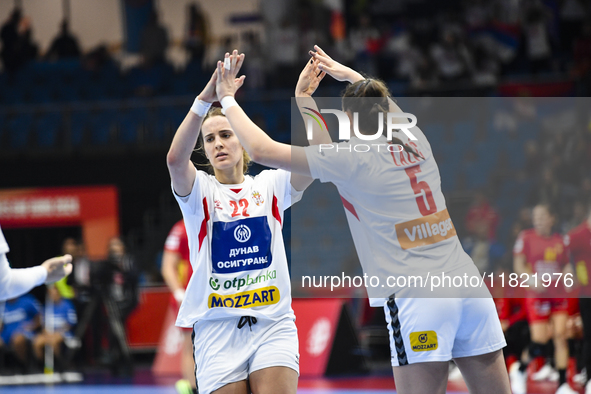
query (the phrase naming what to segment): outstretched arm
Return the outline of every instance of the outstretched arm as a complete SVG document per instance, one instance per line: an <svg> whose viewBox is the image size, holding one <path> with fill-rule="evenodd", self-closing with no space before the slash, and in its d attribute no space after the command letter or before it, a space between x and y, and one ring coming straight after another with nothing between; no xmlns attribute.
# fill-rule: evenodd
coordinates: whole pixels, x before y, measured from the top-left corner
<svg viewBox="0 0 591 394"><path fill-rule="evenodd" d="M242 64L244 58L244 54L238 55L236 50L232 55L226 54L225 58L229 58L230 65L228 70L224 68L224 63L218 61L217 68L217 77L216 87L217 95L225 111L226 116L244 148L255 162L269 167L282 169L310 177L310 173L304 149L300 147L293 147L287 144L278 143L272 139L252 121L236 103L234 97L236 88L235 78Z"/></svg>
<svg viewBox="0 0 591 394"><path fill-rule="evenodd" d="M72 269L71 263L72 259L72 255L66 255L50 259L46 261L39 266L21 269L11 269L4 253L0 253L0 301L15 298L30 291L30 290L39 285L53 283L71 273Z"/></svg>

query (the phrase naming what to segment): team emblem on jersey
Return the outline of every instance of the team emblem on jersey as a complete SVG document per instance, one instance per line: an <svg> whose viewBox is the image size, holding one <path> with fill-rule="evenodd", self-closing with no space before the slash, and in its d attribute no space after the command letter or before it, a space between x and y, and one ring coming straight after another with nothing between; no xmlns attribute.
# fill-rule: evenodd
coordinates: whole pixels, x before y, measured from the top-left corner
<svg viewBox="0 0 591 394"><path fill-rule="evenodd" d="M241 224L242 225L237 226L234 231L234 237L237 241L242 243L246 242L250 239L251 235L251 232L249 228L245 225Z"/></svg>
<svg viewBox="0 0 591 394"><path fill-rule="evenodd" d="M438 344L437 335L435 331L425 331L423 332L414 332L410 334L410 339L412 350L416 352L437 350Z"/></svg>
<svg viewBox="0 0 591 394"><path fill-rule="evenodd" d="M221 210L223 209L221 205L221 201L220 200L216 200L214 201L215 205L215 209L219 209Z"/></svg>
<svg viewBox="0 0 591 394"><path fill-rule="evenodd" d="M253 199L257 206L258 206L264 203L264 199L263 199L261 194L257 191L254 191L252 194Z"/></svg>

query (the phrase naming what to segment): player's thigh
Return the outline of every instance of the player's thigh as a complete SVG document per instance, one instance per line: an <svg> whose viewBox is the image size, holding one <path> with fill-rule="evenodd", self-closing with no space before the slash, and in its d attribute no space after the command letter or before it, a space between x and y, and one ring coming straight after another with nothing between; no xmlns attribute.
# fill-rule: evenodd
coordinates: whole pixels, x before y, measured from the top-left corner
<svg viewBox="0 0 591 394"><path fill-rule="evenodd" d="M426 393L441 394L445 394L447 385L449 362L419 362L402 366L393 366L393 371L397 393L402 394L422 394Z"/></svg>
<svg viewBox="0 0 591 394"><path fill-rule="evenodd" d="M490 353L474 356L454 358L454 361L459 368L471 394L511 394L510 384L502 351L498 350Z"/></svg>
<svg viewBox="0 0 591 394"><path fill-rule="evenodd" d="M238 318L228 318L221 320L206 320L197 322L194 326L194 357L196 365L196 379L200 393L207 394L214 392L219 393L243 393L248 375L248 362L252 353L252 333L248 330L237 328Z"/></svg>
<svg viewBox="0 0 591 394"><path fill-rule="evenodd" d="M212 392L214 394L250 394L250 390L247 380L236 382L228 384Z"/></svg>
<svg viewBox="0 0 591 394"><path fill-rule="evenodd" d="M255 387L261 392L267 393L274 392L266 386L273 387L280 385L285 388L277 392L295 392L297 385L297 379L299 375L299 347L298 342L297 329L293 318L285 318L275 322L263 322L259 321L256 326L260 324L266 324L267 328L256 343L256 349L251 357L249 361L249 378L251 387Z"/></svg>
<svg viewBox="0 0 591 394"><path fill-rule="evenodd" d="M279 366L277 367L270 367L258 370L250 374L249 380L251 389L253 394L272 394L276 393L289 394L297 394L298 374L293 368Z"/></svg>

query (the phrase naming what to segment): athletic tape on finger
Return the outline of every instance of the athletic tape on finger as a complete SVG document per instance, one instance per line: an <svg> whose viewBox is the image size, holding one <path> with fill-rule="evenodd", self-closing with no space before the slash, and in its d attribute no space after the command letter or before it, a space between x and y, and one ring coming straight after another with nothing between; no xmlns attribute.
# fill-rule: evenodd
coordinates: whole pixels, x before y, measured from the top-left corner
<svg viewBox="0 0 591 394"><path fill-rule="evenodd" d="M225 58L224 61L224 68L228 70L232 69L231 68L231 63L230 58Z"/></svg>

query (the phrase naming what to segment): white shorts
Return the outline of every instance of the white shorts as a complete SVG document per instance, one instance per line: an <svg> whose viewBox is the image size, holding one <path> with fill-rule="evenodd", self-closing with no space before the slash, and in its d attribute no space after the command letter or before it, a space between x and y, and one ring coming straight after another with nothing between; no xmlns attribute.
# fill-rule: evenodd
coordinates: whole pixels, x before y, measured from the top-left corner
<svg viewBox="0 0 591 394"><path fill-rule="evenodd" d="M392 366L400 366L423 362L448 361L454 358L480 355L493 352L507 346L493 300L488 298L390 298L384 307L389 333Z"/></svg>
<svg viewBox="0 0 591 394"><path fill-rule="evenodd" d="M296 325L293 318L287 318L277 321L258 319L257 323L251 326L247 324L240 329L237 328L240 318L229 318L222 320L205 320L195 323L193 336L194 356L196 367L196 379L200 394L208 394L228 384L244 380L252 373L258 370L270 367L281 366L290 368L299 373L299 349Z"/></svg>

